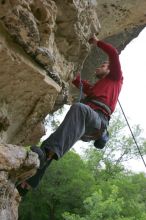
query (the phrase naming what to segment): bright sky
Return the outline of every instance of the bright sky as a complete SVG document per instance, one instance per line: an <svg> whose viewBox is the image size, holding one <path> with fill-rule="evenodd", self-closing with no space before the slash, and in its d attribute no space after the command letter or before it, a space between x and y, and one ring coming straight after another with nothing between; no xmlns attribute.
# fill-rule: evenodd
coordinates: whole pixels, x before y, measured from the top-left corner
<svg viewBox="0 0 146 220"><path fill-rule="evenodd" d="M142 129L144 129L143 135L146 139L146 121L145 117L146 111L146 67L146 27L139 35L139 36L130 42L121 54L120 57L123 72L124 78L124 82L122 90L119 99L126 115L128 118L130 125L139 124ZM146 169L142 161L143 160L135 161L134 160L128 163L128 167L131 168L130 167L136 171L144 171L146 174ZM146 162L146 156L144 159L145 159Z"/></svg>
<svg viewBox="0 0 146 220"><path fill-rule="evenodd" d="M146 97L146 48L146 27L139 35L139 36L132 41L127 46L122 52L120 56L121 63L124 77L124 82L122 90L119 98L126 114L132 123L136 124L140 124L140 125L144 130L145 138L146 136L146 122L145 118L146 110L146 101L145 103Z"/></svg>
<svg viewBox="0 0 146 220"><path fill-rule="evenodd" d="M119 99L122 106L126 115L131 126L135 124L139 124L142 129L144 129L144 131L143 135L146 139L146 121L145 117L146 111L146 97L145 99L146 93L146 64L145 66L146 60L146 27L139 35L139 36L130 42L121 54L120 57L124 78L124 82L122 90ZM134 160L127 163L127 167L132 169L133 170L138 171L142 171L146 173L146 169L143 164L142 160L136 161ZM80 144L78 141L78 143L74 145L75 148L78 152L79 146L84 146L87 144L80 141ZM48 128L47 134L46 136L41 139L43 140L49 136L50 132ZM67 106L66 110L61 118L63 119L68 109L68 107ZM145 156L145 160L146 162L146 158Z"/></svg>

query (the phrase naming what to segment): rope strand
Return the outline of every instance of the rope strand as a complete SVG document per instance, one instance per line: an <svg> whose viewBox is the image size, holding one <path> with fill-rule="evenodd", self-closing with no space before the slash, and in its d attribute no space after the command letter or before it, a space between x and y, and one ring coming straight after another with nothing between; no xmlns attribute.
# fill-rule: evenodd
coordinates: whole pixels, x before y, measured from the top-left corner
<svg viewBox="0 0 146 220"><path fill-rule="evenodd" d="M127 118L125 114L121 104L119 100L118 101L119 105L123 114L125 119L130 131L136 146L140 155L145 167L146 167L146 163L141 152L137 142L131 128Z"/></svg>
<svg viewBox="0 0 146 220"><path fill-rule="evenodd" d="M80 103L83 95L83 84L81 80L81 76L80 78L80 86L79 90L80 89L79 97L79 101Z"/></svg>

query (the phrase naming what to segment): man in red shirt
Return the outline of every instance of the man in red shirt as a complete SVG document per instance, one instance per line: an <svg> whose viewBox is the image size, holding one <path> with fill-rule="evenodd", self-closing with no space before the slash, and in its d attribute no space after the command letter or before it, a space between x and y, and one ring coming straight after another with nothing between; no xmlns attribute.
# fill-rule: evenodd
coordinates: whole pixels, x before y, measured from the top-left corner
<svg viewBox="0 0 146 220"><path fill-rule="evenodd" d="M96 69L96 75L99 80L93 85L89 84L87 80L82 80L83 88L84 93L90 98L92 99L93 98L104 103L105 104L111 109L111 114L114 111L118 98L121 88L123 81L123 79L119 57L117 50L112 46L109 44L103 42L94 37L89 40L90 43L95 45L102 49L105 53L107 53L109 57L109 61L107 61L100 66L100 67ZM79 75L78 75L76 79L73 82L78 88L80 83ZM93 109L99 109L99 106L94 105L90 103L87 104ZM101 111L108 115L105 111L101 108Z"/></svg>
<svg viewBox="0 0 146 220"><path fill-rule="evenodd" d="M22 188L36 187L50 163L53 159L57 160L63 156L77 141L81 139L85 141L95 140L95 146L99 148L103 148L102 142L98 142L106 130L109 122L110 117L114 110L116 105L123 81L123 79L119 57L117 50L111 45L99 40L94 35L89 41L90 44L97 46L103 50L108 56L109 60L105 62L99 67L96 70L95 75L98 80L92 86L87 80L81 80L79 75L72 81L74 85L79 88L81 83L83 87L83 91L86 96L81 102L72 105L66 116L64 120L54 133L51 134L42 144L40 148L35 146L30 149L37 153L39 157L40 161L40 168L34 177L30 178L25 184L21 185Z"/></svg>

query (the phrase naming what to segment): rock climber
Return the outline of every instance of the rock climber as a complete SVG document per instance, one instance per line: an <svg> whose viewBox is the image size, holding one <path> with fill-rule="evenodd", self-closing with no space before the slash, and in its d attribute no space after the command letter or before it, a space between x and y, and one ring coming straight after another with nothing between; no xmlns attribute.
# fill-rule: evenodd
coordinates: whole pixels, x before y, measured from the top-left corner
<svg viewBox="0 0 146 220"><path fill-rule="evenodd" d="M41 147L32 146L31 149L33 152L37 153L40 161L40 167L35 175L18 186L18 191L22 194L26 192L31 188L35 188L39 183L43 176L46 169L50 164L53 159L58 160L79 140L87 141L94 140L95 147L99 148L103 148L105 144L108 139L107 129L111 115L114 111L122 85L123 81L123 77L118 53L116 49L110 44L106 43L94 36L88 40L90 44L103 50L108 56L108 61L103 62L97 69L96 67L95 76L96 80L94 84L90 84L87 80L81 80L79 73L72 82L75 86L79 88L82 82L83 92L85 94L85 98L78 103L73 104L61 124L54 133L51 134L41 145Z"/></svg>

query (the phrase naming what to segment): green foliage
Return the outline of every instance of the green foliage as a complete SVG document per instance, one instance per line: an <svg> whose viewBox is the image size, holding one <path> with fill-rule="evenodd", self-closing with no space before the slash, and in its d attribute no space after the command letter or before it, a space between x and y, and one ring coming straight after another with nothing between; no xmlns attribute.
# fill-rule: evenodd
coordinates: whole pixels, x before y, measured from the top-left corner
<svg viewBox="0 0 146 220"><path fill-rule="evenodd" d="M85 164L78 155L73 152L69 152L63 159L51 165L47 171L44 179L39 188L31 193L30 192L21 205L20 210L20 220L31 220L35 219L40 220L45 220L49 219L54 220L97 220L146 220L146 192L145 188L146 184L146 178L144 174L134 174L130 172L126 172L120 165L112 164L111 161L103 168L102 166L98 166L101 154L97 151L94 155L94 162L98 162L93 164L93 158L89 157ZM114 175L111 174L113 170Z"/></svg>
<svg viewBox="0 0 146 220"><path fill-rule="evenodd" d="M141 191L141 187L138 183L139 183L139 178L142 182L143 187L146 183L146 179L144 175L142 174L138 174L136 175L131 175L126 176L124 175L117 179L109 181L102 182L102 184L98 185L99 190L97 190L89 197L84 201L85 213L85 214L81 216L74 214L68 213L64 213L63 216L65 220L77 220L75 219L82 220L91 220L89 219L96 220L144 220L146 216L146 207L145 200L144 200L146 195L145 188L143 188L144 192L143 190L144 195L139 191Z"/></svg>
<svg viewBox="0 0 146 220"><path fill-rule="evenodd" d="M62 160L53 163L47 171L45 177L42 182L39 188L33 192L28 195L21 205L20 210L20 214L21 220L28 219L28 215L30 220L34 219L41 220L50 219L61 220L61 214L65 211L70 211L82 214L84 210L82 201L88 196L95 190L95 182L94 178L84 163L81 159L77 154L73 152L69 152Z"/></svg>
<svg viewBox="0 0 146 220"><path fill-rule="evenodd" d="M65 220L87 220L83 217L78 216L80 215L75 214L71 214L68 212L66 212L62 215Z"/></svg>
<svg viewBox="0 0 146 220"><path fill-rule="evenodd" d="M92 195L85 199L83 203L85 208L85 212L82 216L75 213L72 214L67 212L64 213L63 216L65 220L116 220L144 220L146 216L146 193L145 189L146 183L146 178L144 174L134 174L130 172L125 171L124 167L119 163L113 163L112 159L104 158L104 152L98 151L91 148L88 152L84 158L88 166L96 181L96 190Z"/></svg>
<svg viewBox="0 0 146 220"><path fill-rule="evenodd" d="M105 157L112 160L112 162L119 163L126 161L132 158L140 158L139 152L137 148L127 124L124 119L122 114L118 111L116 111L110 121L109 131L110 133L110 139L108 143L106 148L104 149L104 153ZM131 129L142 153L144 154L146 152L145 139L141 136L142 132L142 130L139 125L134 125L136 126L131 127Z"/></svg>

